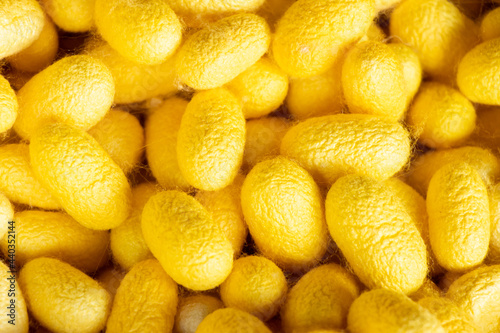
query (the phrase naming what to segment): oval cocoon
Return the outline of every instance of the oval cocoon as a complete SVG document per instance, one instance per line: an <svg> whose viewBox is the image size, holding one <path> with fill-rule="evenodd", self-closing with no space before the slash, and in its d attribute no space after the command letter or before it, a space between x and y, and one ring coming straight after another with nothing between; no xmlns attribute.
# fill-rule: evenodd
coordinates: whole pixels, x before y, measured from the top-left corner
<svg viewBox="0 0 500 333"><path fill-rule="evenodd" d="M415 97L408 113L408 124L413 131L413 135L422 143L431 148L447 148L459 145L463 142L471 135L475 128L476 124L476 115L475 108L470 101L458 91L447 85L436 82L426 82L420 87L420 91Z"/></svg>
<svg viewBox="0 0 500 333"><path fill-rule="evenodd" d="M188 1L180 0L167 0L167 2L178 15L183 18L184 23L191 27L195 27L204 26L208 23L222 17L240 12L249 12L254 11L260 7L266 0L226 0L222 1L218 0L192 0Z"/></svg>
<svg viewBox="0 0 500 333"><path fill-rule="evenodd" d="M375 41L367 41L358 44L347 54L342 69L342 86L345 99L351 113L361 113L387 116L396 121L402 117L406 109L406 104L407 94L404 74L402 64L397 54L387 45L381 42Z"/></svg>
<svg viewBox="0 0 500 333"><path fill-rule="evenodd" d="M424 71L435 79L449 83L455 81L456 68L463 56L479 41L477 28L474 22L465 16L453 3L446 0L410 0L401 2L392 13L390 24L390 34L414 49L419 57Z"/></svg>
<svg viewBox="0 0 500 333"><path fill-rule="evenodd" d="M4 291L0 297L0 305L4 310L6 314L8 314L4 320L0 321L0 330L4 333L29 333L29 319L25 301L22 290L19 287L18 283L11 272L10 268L0 261L0 290ZM9 315L11 314L9 306L12 306L12 300L14 303L15 326L8 322L13 319ZM9 290L15 290L15 297L9 297Z"/></svg>
<svg viewBox="0 0 500 333"><path fill-rule="evenodd" d="M85 130L93 126L105 116L112 103L115 89L113 78L109 70L101 61L85 55L77 55L61 59L37 74L26 83L18 92L19 114L14 126L15 131L24 139L28 139L41 127L49 123L60 122Z"/></svg>
<svg viewBox="0 0 500 333"><path fill-rule="evenodd" d="M147 1L137 0L95 0L95 24L100 35L117 51L123 56L134 62L151 65L162 63L171 56L180 44L182 36L182 25L174 12L164 0L151 0Z"/></svg>
<svg viewBox="0 0 500 333"><path fill-rule="evenodd" d="M193 186L202 190L213 191L223 188L233 181L242 163L245 141L245 121L240 103L233 94L223 88L219 88L198 93L190 101L182 118L177 139L177 156L180 169L187 182Z"/></svg>
<svg viewBox="0 0 500 333"><path fill-rule="evenodd" d="M281 311L281 316L283 328L285 332L310 332L313 328L319 329L342 328L346 326L348 312L352 302L360 295L361 287L355 276L339 265L331 263L314 268L305 274L290 290Z"/></svg>
<svg viewBox="0 0 500 333"><path fill-rule="evenodd" d="M56 210L61 209L61 205L56 199L36 178L32 170L29 153L29 145L22 143L17 144L7 144L0 147L0 192L3 192L12 202L27 205L31 207L37 207L48 210Z"/></svg>
<svg viewBox="0 0 500 333"><path fill-rule="evenodd" d="M0 43L0 59L4 58L19 52L26 48L36 40L40 34L43 28L45 19L43 11L39 4L36 0L4 0L0 9L0 20L2 23L0 27L0 36L2 36Z"/></svg>
<svg viewBox="0 0 500 333"><path fill-rule="evenodd" d="M126 174L131 173L141 160L144 146L144 131L138 119L133 115L125 111L118 109L112 109L107 113L105 117L88 131L104 149L121 169Z"/></svg>
<svg viewBox="0 0 500 333"><path fill-rule="evenodd" d="M370 288L383 288L408 294L417 290L423 283L428 271L426 246L415 223L406 210L402 202L396 199L397 192L385 184L364 176L356 175L347 175L336 181L329 191L326 200L326 217L331 236L338 246L356 274L363 283Z"/></svg>
<svg viewBox="0 0 500 333"><path fill-rule="evenodd" d="M306 77L320 74L328 70L332 66L338 51L365 35L375 15L373 1L369 0L350 1L344 0L331 1L327 0L297 0L284 14L278 23L272 46L272 54L277 63L287 74L297 77Z"/></svg>
<svg viewBox="0 0 500 333"><path fill-rule="evenodd" d="M222 300L227 307L239 309L249 313L255 316L263 321L267 321L276 315L285 299L288 290L286 277L278 266L271 261L263 257L255 256L246 256L235 261L232 272L220 286L220 294Z"/></svg>
<svg viewBox="0 0 500 333"><path fill-rule="evenodd" d="M480 329L481 332L488 333L498 332L499 328L500 310L500 304L498 300L500 297L500 265L484 266L476 269L462 276L453 282L449 288L446 297L452 300L468 314L472 317L475 323Z"/></svg>
<svg viewBox="0 0 500 333"><path fill-rule="evenodd" d="M118 104L123 104L140 102L160 95L168 95L176 93L179 87L176 76L175 69L175 57L171 56L164 61L156 65L148 65L135 62L124 57L116 51L106 42L100 41L101 42L91 43L87 46L86 54L102 61L109 69L113 77L115 84L115 91L114 102Z"/></svg>
<svg viewBox="0 0 500 333"><path fill-rule="evenodd" d="M269 27L264 19L256 15L247 13L234 15L220 20L196 32L187 38L176 56L176 70L182 82L195 89L201 90L219 87L229 82L259 60L267 51L270 43L271 35Z"/></svg>
<svg viewBox="0 0 500 333"><path fill-rule="evenodd" d="M446 298L436 297L427 297L418 301L418 304L431 312L441 323L446 332L464 332L477 333L481 332L472 320L471 316L460 308L452 301Z"/></svg>
<svg viewBox="0 0 500 333"><path fill-rule="evenodd" d="M173 97L164 101L162 105L155 109L150 110L145 123L146 154L149 166L153 175L161 186L166 189L175 189L188 190L190 185L181 173L177 157L177 143L178 133L185 110L188 104L186 100L177 97Z"/></svg>
<svg viewBox="0 0 500 333"><path fill-rule="evenodd" d="M214 288L221 284L231 272L233 261L233 250L230 242L218 225L214 222L206 209L194 198L180 191L165 191L152 196L145 206L142 215L142 229L145 240L152 253L159 261L167 273L178 283L189 289L198 290L206 290Z"/></svg>
<svg viewBox="0 0 500 333"><path fill-rule="evenodd" d="M58 34L54 24L46 15L44 26L38 38L28 47L8 58L8 61L12 67L20 71L27 72L38 72L51 64L54 60L57 54L59 43Z"/></svg>
<svg viewBox="0 0 500 333"><path fill-rule="evenodd" d="M106 320L111 308L111 295L96 281L82 272L68 264L52 258L38 258L27 263L19 273L19 284L24 294L30 312L36 320L51 331L58 332L78 331L84 333L95 333L105 328Z"/></svg>
<svg viewBox="0 0 500 333"><path fill-rule="evenodd" d="M47 13L53 19L57 26L66 31L75 33L88 31L94 26L94 14L95 0L41 0Z"/></svg>
<svg viewBox="0 0 500 333"><path fill-rule="evenodd" d="M281 154L295 160L308 171L321 184L331 184L337 179L345 174L356 173L382 180L390 177L400 170L407 162L410 155L410 144L409 135L402 125L384 117L355 114L339 114L308 119L291 128L284 137L281 144Z"/></svg>
<svg viewBox="0 0 500 333"><path fill-rule="evenodd" d="M484 41L500 37L500 11L499 7L489 11L482 19L480 25L480 31L481 39Z"/></svg>
<svg viewBox="0 0 500 333"><path fill-rule="evenodd" d="M496 38L485 42L477 46L468 52L463 58L458 67L457 79L457 83L460 90L467 98L473 102L494 105L500 105L500 39Z"/></svg>
<svg viewBox="0 0 500 333"><path fill-rule="evenodd" d="M176 283L167 275L158 261L154 259L149 259L136 264L125 276L119 286L116 295L114 299L111 313L107 322L106 331L110 333L117 332L121 333L130 332L171 332L173 327L178 301L178 288Z"/></svg>
<svg viewBox="0 0 500 333"><path fill-rule="evenodd" d="M288 77L276 64L265 56L258 61L226 85L226 87L242 102L243 110L246 119L265 116L278 108L283 103L288 91Z"/></svg>
<svg viewBox="0 0 500 333"><path fill-rule="evenodd" d="M440 265L449 271L465 271L479 265L483 260L488 252L490 237L490 217L488 193L486 187L477 171L466 163L458 162L445 165L435 173L430 182L427 195L427 209L429 216L429 233L432 249Z"/></svg>
<svg viewBox="0 0 500 333"><path fill-rule="evenodd" d="M309 267L315 264L322 258L328 243L322 196L318 187L310 175L296 163L283 157L278 157L258 163L250 172L244 181L241 193L241 200L244 216L252 236L260 252L264 255L283 268L295 271Z"/></svg>
<svg viewBox="0 0 500 333"><path fill-rule="evenodd" d="M382 289L376 289L364 293L354 301L351 307L348 318L348 328L351 333L390 333L395 332L430 333L444 333L446 332L436 317L431 314L428 310L414 302L405 295L393 291Z"/></svg>
<svg viewBox="0 0 500 333"><path fill-rule="evenodd" d="M16 237L15 241L16 251L15 255L16 265L21 266L33 259L41 257L52 257L65 262L85 272L95 273L101 266L107 264L108 258L109 232L105 231L98 231L85 228L67 214L60 212L33 211L25 210L14 215ZM1 251L7 256L10 242L8 238L4 237L1 242Z"/></svg>
<svg viewBox="0 0 500 333"><path fill-rule="evenodd" d="M8 81L0 74L0 134L4 134L7 130L11 129L14 124L18 114L18 104L16 94L10 85L9 81Z"/></svg>
<svg viewBox="0 0 500 333"><path fill-rule="evenodd" d="M127 217L130 211L131 190L128 181L123 172L113 161L96 140L87 133L64 124L51 124L38 131L32 139L29 147L32 166L37 178L57 199L68 214L85 227L92 229L102 230L114 228L123 222Z"/></svg>
<svg viewBox="0 0 500 333"><path fill-rule="evenodd" d="M262 322L254 316L246 312L232 308L227 308L221 309L215 311L209 315L201 322L196 331L198 333L216 333L214 332L223 333L239 332L254 333L271 333L271 330Z"/></svg>
<svg viewBox="0 0 500 333"><path fill-rule="evenodd" d="M485 184L490 185L494 180L500 176L500 165L497 157L489 150L478 147L468 146L459 148L431 151L418 157L413 161L411 169L407 179L408 183L423 195L426 196L429 183L435 172L448 163L461 161L467 163L477 171L480 175Z"/></svg>

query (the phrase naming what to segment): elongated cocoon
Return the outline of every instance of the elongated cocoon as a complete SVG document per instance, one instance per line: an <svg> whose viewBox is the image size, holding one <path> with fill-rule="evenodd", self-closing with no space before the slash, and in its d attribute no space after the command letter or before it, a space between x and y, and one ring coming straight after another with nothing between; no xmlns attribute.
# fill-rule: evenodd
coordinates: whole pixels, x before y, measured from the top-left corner
<svg viewBox="0 0 500 333"><path fill-rule="evenodd" d="M66 212L86 228L101 230L114 228L123 222L127 217L130 210L131 190L128 181L123 172L119 167L104 150L95 139L85 132L63 124L53 124L42 128L33 137L29 147L32 166L37 179L56 197Z"/></svg>

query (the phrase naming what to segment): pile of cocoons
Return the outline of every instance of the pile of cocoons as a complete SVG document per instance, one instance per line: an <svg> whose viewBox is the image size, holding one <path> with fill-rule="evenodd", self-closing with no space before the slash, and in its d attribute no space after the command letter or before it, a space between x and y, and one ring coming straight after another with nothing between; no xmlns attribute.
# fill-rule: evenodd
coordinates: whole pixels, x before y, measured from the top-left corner
<svg viewBox="0 0 500 333"><path fill-rule="evenodd" d="M0 333L171 333L500 333L500 0L0 0Z"/></svg>

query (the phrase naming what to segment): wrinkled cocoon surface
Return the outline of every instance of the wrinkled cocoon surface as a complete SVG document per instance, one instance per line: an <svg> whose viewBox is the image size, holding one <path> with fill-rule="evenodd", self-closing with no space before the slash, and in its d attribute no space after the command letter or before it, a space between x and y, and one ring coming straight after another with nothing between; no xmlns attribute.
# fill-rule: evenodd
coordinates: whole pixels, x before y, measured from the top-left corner
<svg viewBox="0 0 500 333"><path fill-rule="evenodd" d="M178 133L184 113L188 104L186 100L177 97L173 97L164 101L162 105L156 109L150 110L145 125L146 153L148 164L153 175L161 186L166 189L177 189L186 190L190 188L190 185L182 174L178 164L177 153L177 141Z"/></svg>
<svg viewBox="0 0 500 333"><path fill-rule="evenodd" d="M412 48L402 43L392 43L387 45L396 55L398 57L402 67L404 79L407 98L407 105L409 105L411 101L419 89L422 79L422 67L418 56Z"/></svg>
<svg viewBox="0 0 500 333"><path fill-rule="evenodd" d="M464 56L458 67L457 80L458 85L461 91L467 98L473 102L492 105L500 105L500 39L496 38L485 42L475 47Z"/></svg>
<svg viewBox="0 0 500 333"><path fill-rule="evenodd" d="M326 218L331 236L338 246L354 271L361 281L370 288L384 288L408 294L417 290L423 283L428 271L426 247L415 222L407 212L404 203L396 199L396 192L384 183L367 177L356 175L349 175L339 179L329 190L326 200Z"/></svg>
<svg viewBox="0 0 500 333"><path fill-rule="evenodd" d="M222 189L233 181L242 163L245 141L245 122L241 105L234 95L224 88L219 88L200 92L189 102L182 119L177 138L177 158L182 174L189 184L199 189L211 191Z"/></svg>
<svg viewBox="0 0 500 333"><path fill-rule="evenodd" d="M214 288L222 283L231 272L233 261L233 250L230 242L216 223L212 219L209 213L196 199L180 191L165 191L152 196L144 207L142 218L142 229L145 241L153 254L159 261L167 273L178 283L190 289L197 290L206 290Z"/></svg>
<svg viewBox="0 0 500 333"><path fill-rule="evenodd" d="M30 312L37 321L50 330L56 332L68 332L97 333L105 327L107 317L111 308L111 298L109 294L99 283L72 266L56 259L48 258L37 258L26 264L20 272L18 282L23 292Z"/></svg>
<svg viewBox="0 0 500 333"><path fill-rule="evenodd" d="M38 72L51 64L55 59L58 49L59 44L57 31L55 26L50 19L46 15L44 26L38 38L28 47L8 58L8 61L11 66L18 70L26 72Z"/></svg>
<svg viewBox="0 0 500 333"><path fill-rule="evenodd" d="M120 104L140 102L159 95L169 95L177 92L179 85L178 86L175 70L175 57L171 56L159 64L153 65L142 64L129 60L116 51L107 42L101 41L88 45L86 53L91 56L102 61L109 69L113 77L115 84L115 91L114 102Z"/></svg>
<svg viewBox="0 0 500 333"><path fill-rule="evenodd" d="M16 264L20 267L31 260L40 257L50 257L59 259L85 272L93 273L108 262L108 255L109 233L105 231L98 231L85 228L67 214L60 212L32 211L26 210L15 214L16 250ZM8 250L8 238L4 237L0 244L2 252L7 256Z"/></svg>
<svg viewBox="0 0 500 333"><path fill-rule="evenodd" d="M487 13L483 18L480 25L480 35L482 40L485 41L496 38L500 37L500 8L495 8Z"/></svg>
<svg viewBox="0 0 500 333"><path fill-rule="evenodd" d="M485 266L472 271L460 277L451 284L446 296L453 301L474 319L475 324L479 327L481 332L488 333L498 332L499 328L500 310L500 304L497 299L500 299L500 265Z"/></svg>
<svg viewBox="0 0 500 333"><path fill-rule="evenodd" d="M220 285L220 294L225 306L242 310L255 316L263 321L267 321L276 315L286 296L288 290L286 278L281 269L268 259L256 256L248 256L239 259L234 262L233 269L231 273L225 281Z"/></svg>
<svg viewBox="0 0 500 333"><path fill-rule="evenodd" d="M339 265L333 263L320 266L311 270L302 277L291 289L281 310L281 317L284 331L288 333L293 332L308 332L312 329L344 328L347 323L347 317L349 309L353 301L359 296L361 287L355 276Z"/></svg>
<svg viewBox="0 0 500 333"><path fill-rule="evenodd" d="M357 44L347 55L343 64L341 78L344 97L347 105L351 113L358 113L380 115L387 116L397 121L402 117L406 109L407 92L406 87L402 64L398 55L387 45L381 42L375 41L368 41Z"/></svg>
<svg viewBox="0 0 500 333"><path fill-rule="evenodd" d="M283 138L281 146L281 154L295 160L307 170L321 184L331 184L337 179L345 174L356 173L382 180L391 177L405 165L410 155L410 146L409 135L402 125L384 117L354 114L324 116L309 119L291 128Z"/></svg>
<svg viewBox="0 0 500 333"><path fill-rule="evenodd" d="M235 332L256 333L271 333L271 330L262 322L254 316L246 312L237 309L229 308L216 310L205 318L198 327L196 333L231 333Z"/></svg>
<svg viewBox="0 0 500 333"><path fill-rule="evenodd" d="M288 78L284 72L273 62L269 58L262 58L226 85L227 88L241 101L244 114L246 119L262 117L277 109L284 101L288 91Z"/></svg>
<svg viewBox="0 0 500 333"><path fill-rule="evenodd" d="M476 114L474 106L458 91L447 85L436 82L427 82L422 85L411 106L408 113L408 125L412 130L415 137L422 143L432 148L448 148L459 145L467 139L475 129L476 123Z"/></svg>
<svg viewBox="0 0 500 333"><path fill-rule="evenodd" d="M95 0L42 0L43 5L45 10L55 23L59 27L63 30L76 33L90 30L94 24L94 10Z"/></svg>
<svg viewBox="0 0 500 333"><path fill-rule="evenodd" d="M441 323L446 332L462 332L477 333L481 332L472 320L471 316L462 309L458 307L456 303L446 298L434 297L427 297L418 301L418 304L431 312Z"/></svg>
<svg viewBox="0 0 500 333"><path fill-rule="evenodd" d="M262 0L226 0L222 1L218 0L192 0L188 1L182 0L167 0L167 2L176 13L183 19L184 23L190 27L196 27L203 26L210 22L222 17L234 14L240 12L249 12L257 10L263 3L268 1Z"/></svg>
<svg viewBox="0 0 500 333"><path fill-rule="evenodd" d="M201 90L219 87L232 80L259 60L267 51L270 43L271 35L269 27L264 19L254 14L238 14L220 20L189 36L176 55L176 70L182 82L195 89Z"/></svg>
<svg viewBox="0 0 500 333"><path fill-rule="evenodd" d="M424 71L432 77L445 82L453 82L456 74L456 67L461 59L479 40L476 25L448 0L409 0L402 2L394 11L391 16L390 29L391 35L414 49L419 56Z"/></svg>
<svg viewBox="0 0 500 333"><path fill-rule="evenodd" d="M500 165L498 159L490 150L472 146L460 147L461 148L438 150L429 152L416 158L412 165L407 181L413 187L423 195L426 196L429 183L435 172L448 163L461 161L467 163L478 172L485 184L490 185L500 176Z"/></svg>
<svg viewBox="0 0 500 333"><path fill-rule="evenodd" d="M16 95L9 82L4 77L0 75L0 134L2 134L8 130L13 126L18 114L18 104L17 100Z"/></svg>
<svg viewBox="0 0 500 333"><path fill-rule="evenodd" d="M45 19L43 11L39 4L36 0L4 0L0 9L0 20L2 23L0 26L0 36L2 36L0 43L0 59L10 56L21 51L26 48L38 38L43 28Z"/></svg>
<svg viewBox="0 0 500 333"><path fill-rule="evenodd" d="M318 187L310 175L296 163L283 157L276 158L264 161L256 165L247 176L243 184L241 195L241 200L244 216L252 236L261 253L283 268L291 270L299 270L312 266L320 260L326 249L328 241L324 216L323 198Z"/></svg>
<svg viewBox="0 0 500 333"><path fill-rule="evenodd" d="M338 1L320 0L297 0L284 14L278 23L272 46L272 55L280 67L288 74L295 77L305 77L317 75L325 72L332 66L338 52L344 47L362 37L367 31L375 14L373 1L368 0L352 1L342 0Z"/></svg>
<svg viewBox="0 0 500 333"><path fill-rule="evenodd" d="M114 228L122 223L127 217L130 211L131 188L123 172L93 137L82 131L63 124L53 124L42 128L32 138L29 149L32 167L36 177L52 194L61 204L65 211L86 228L102 230Z"/></svg>
<svg viewBox="0 0 500 333"><path fill-rule="evenodd" d="M85 130L93 126L105 116L112 103L115 90L113 78L109 70L101 61L85 55L76 55L61 59L34 76L18 91L19 114L14 126L15 131L24 139L28 139L43 126L49 123L57 122L64 123Z"/></svg>
<svg viewBox="0 0 500 333"><path fill-rule="evenodd" d="M431 314L428 310L414 302L406 296L393 291L381 289L376 289L363 294L355 300L351 307L348 318L348 328L351 333L395 333L399 332L418 333L444 333L446 332L436 317Z"/></svg>
<svg viewBox="0 0 500 333"><path fill-rule="evenodd" d="M95 24L100 35L117 51L126 58L137 63L152 65L161 63L171 56L181 43L182 33L182 26L177 16L164 0L151 0L147 1L135 0L95 0Z"/></svg>
<svg viewBox="0 0 500 333"><path fill-rule="evenodd" d="M477 171L467 163L459 162L445 165L434 174L430 182L427 195L427 209L429 216L429 233L432 249L440 265L449 271L464 271L479 265L487 254L490 238L490 216L488 194L486 187Z"/></svg>
<svg viewBox="0 0 500 333"><path fill-rule="evenodd" d="M112 333L139 332L170 332L173 327L178 301L178 288L176 283L167 275L158 261L154 259L150 259L136 264L122 280L115 296L111 313L107 322L106 332Z"/></svg>
<svg viewBox="0 0 500 333"><path fill-rule="evenodd" d="M23 143L17 144L7 144L0 147L0 192L2 192L14 203L23 204L49 210L56 210L61 209L61 205L56 199L36 178L32 170L30 162L29 149L28 145Z"/></svg>

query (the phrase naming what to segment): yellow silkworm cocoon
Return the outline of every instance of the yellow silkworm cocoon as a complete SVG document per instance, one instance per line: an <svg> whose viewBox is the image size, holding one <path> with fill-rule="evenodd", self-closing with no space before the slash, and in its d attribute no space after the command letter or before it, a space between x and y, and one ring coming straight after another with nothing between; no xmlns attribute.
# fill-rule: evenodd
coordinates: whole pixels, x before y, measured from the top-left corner
<svg viewBox="0 0 500 333"><path fill-rule="evenodd" d="M356 277L339 265L331 263L314 268L305 274L290 290L281 311L281 316L284 332L310 332L313 328L318 329L345 328L347 322L347 317L349 309L353 301L360 295L361 287Z"/></svg>
<svg viewBox="0 0 500 333"><path fill-rule="evenodd" d="M110 333L155 332L171 332L173 327L178 303L178 285L167 275L158 261L154 259L149 259L136 264L125 276L121 282L114 299L111 313L107 322L106 331Z"/></svg>
<svg viewBox="0 0 500 333"><path fill-rule="evenodd" d="M57 30L52 21L46 16L44 26L38 38L29 46L18 53L8 58L9 64L14 68L20 71L27 72L38 72L51 64L54 60L58 51L59 43Z"/></svg>
<svg viewBox="0 0 500 333"><path fill-rule="evenodd" d="M271 33L265 19L254 14L245 13L231 16L220 20L196 32L187 38L177 54L176 70L182 82L197 90L203 90L219 87L231 81L258 61L268 50L271 38Z"/></svg>
<svg viewBox="0 0 500 333"><path fill-rule="evenodd" d="M320 260L325 252L328 243L326 225L324 218L324 209L322 196L318 187L309 173L296 163L282 156L258 163L250 172L244 181L241 193L241 200L244 216L252 236L260 252L282 268L296 271L312 266Z"/></svg>
<svg viewBox="0 0 500 333"><path fill-rule="evenodd" d="M31 165L28 145L23 143L17 144L7 144L0 147L0 192L3 192L13 203L17 203L27 205L31 207L37 207L48 210L56 210L61 209L61 205L57 200L36 178L32 170Z"/></svg>
<svg viewBox="0 0 500 333"><path fill-rule="evenodd" d="M215 288L223 282L230 273L233 265L233 249L230 242L218 224L214 222L210 214L197 200L185 193L178 191L165 191L152 196L145 205L142 215L142 230L146 243L153 254L159 261L169 276L184 287L194 290L206 290Z"/></svg>
<svg viewBox="0 0 500 333"><path fill-rule="evenodd" d="M3 36L0 40L0 60L17 53L28 47L38 38L43 28L45 20L44 13L39 3L35 0L4 0L0 9L0 20L2 23L0 27L0 36Z"/></svg>
<svg viewBox="0 0 500 333"><path fill-rule="evenodd" d="M409 134L402 125L386 117L360 114L341 114L307 119L288 130L281 143L281 154L295 160L302 166L309 171L319 184L331 184L341 176L352 173L356 173L382 180L389 178L401 169L407 162L411 152Z"/></svg>
<svg viewBox="0 0 500 333"><path fill-rule="evenodd" d="M83 227L66 213L28 210L14 214L14 229L16 233L16 258L16 265L21 266L33 259L41 257L49 257L56 258L69 264L82 271L93 273L108 263L109 232L93 230ZM4 237L0 243L1 251L7 256L9 246L9 237Z"/></svg>
<svg viewBox="0 0 500 333"><path fill-rule="evenodd" d="M272 55L280 67L288 74L295 77L305 77L317 75L325 72L332 66L339 51L351 43L364 36L373 20L375 13L373 1L369 0L351 1L342 0L338 1L320 0L298 0L287 10L277 24L272 46Z"/></svg>
<svg viewBox="0 0 500 333"><path fill-rule="evenodd" d="M85 55L76 55L61 59L32 77L18 92L19 114L14 126L15 131L24 139L28 139L43 126L55 122L64 123L85 130L89 129L102 119L108 111L112 103L115 90L113 78L109 70L101 61Z"/></svg>
<svg viewBox="0 0 500 333"><path fill-rule="evenodd" d="M242 163L245 144L245 121L241 105L237 98L225 88L218 88L210 90L203 91L196 94L189 103L182 118L177 138L177 161L182 174L189 184L199 189L210 191L222 189L231 183L235 178Z"/></svg>
<svg viewBox="0 0 500 333"><path fill-rule="evenodd" d="M137 0L96 0L94 16L98 32L113 48L126 58L137 63L152 65L163 63L181 45L182 34L182 26L177 16L165 0L151 0L147 1Z"/></svg>
<svg viewBox="0 0 500 333"><path fill-rule="evenodd" d="M104 329L111 307L111 295L96 281L82 272L68 264L56 259L43 257L32 260L25 265L20 272L18 281L27 303L30 313L41 325L54 332L60 332L77 331L83 333L96 333Z"/></svg>
<svg viewBox="0 0 500 333"><path fill-rule="evenodd" d="M29 148L32 167L36 177L57 199L68 214L85 227L98 230L111 229L121 224L128 216L130 212L131 188L123 172L94 138L84 131L62 124L53 124L42 128L33 136Z"/></svg>
<svg viewBox="0 0 500 333"><path fill-rule="evenodd" d="M244 115L246 119L265 116L278 108L284 101L288 91L288 77L280 68L269 59L265 57L262 58L226 85L226 88L232 92L241 101Z"/></svg>

